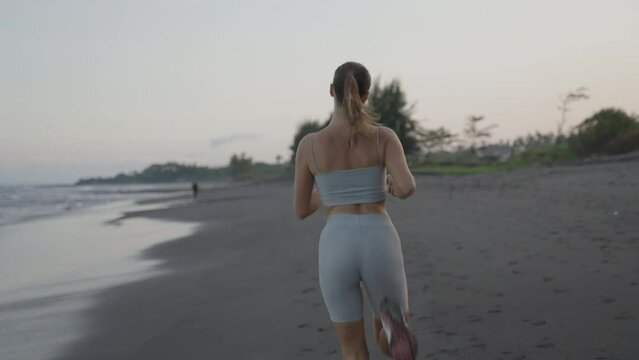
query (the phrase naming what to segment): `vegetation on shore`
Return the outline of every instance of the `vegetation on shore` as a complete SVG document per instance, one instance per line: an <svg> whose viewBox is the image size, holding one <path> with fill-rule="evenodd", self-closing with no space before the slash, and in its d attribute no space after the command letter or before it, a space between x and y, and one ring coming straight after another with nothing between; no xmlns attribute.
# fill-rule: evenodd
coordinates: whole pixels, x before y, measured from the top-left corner
<svg viewBox="0 0 639 360"><path fill-rule="evenodd" d="M84 178L77 181L75 185L110 184L151 183L184 182L194 181L195 179L210 180L218 180L228 178L228 169L224 168L214 168L202 166L186 164L181 164L174 162L168 162L161 164L153 164L142 170L129 173L120 173L113 177L102 177Z"/></svg>
<svg viewBox="0 0 639 360"><path fill-rule="evenodd" d="M621 154L639 150L639 116L614 108L603 108L565 133L566 118L570 103L588 99L587 89L580 88L561 97L558 108L561 112L561 119L558 124L556 133L536 133L516 138L512 141L489 142L496 124L484 125L485 117L477 114L469 116L462 135L454 133L444 127L429 129L423 128L418 121L412 118L414 107L409 105L399 80L393 80L382 87L377 80L371 89L368 104L379 117L379 122L395 131L401 141L412 171L417 174L443 174L458 175L505 171L538 165L565 164L592 157ZM291 154L289 161L281 162L281 155L277 157L275 164L256 162L244 153L232 155L227 166L211 167L174 163L154 164L139 172L120 174L110 178L91 178L81 179L75 184L108 184L195 181L240 181L244 180L265 181L292 178L295 152L301 139L307 134L319 130L329 124L330 117L324 121L308 119L299 124L290 146Z"/></svg>

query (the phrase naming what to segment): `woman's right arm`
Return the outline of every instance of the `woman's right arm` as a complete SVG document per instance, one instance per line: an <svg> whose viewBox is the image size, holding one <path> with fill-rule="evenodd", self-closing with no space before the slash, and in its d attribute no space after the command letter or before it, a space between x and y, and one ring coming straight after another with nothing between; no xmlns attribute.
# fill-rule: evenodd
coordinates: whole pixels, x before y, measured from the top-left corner
<svg viewBox="0 0 639 360"><path fill-rule="evenodd" d="M306 151L308 148L309 135L305 135L300 141L296 150L295 163L294 188L294 207L296 216L301 220L311 215L321 207L321 202L318 191L314 187L314 177L308 166Z"/></svg>
<svg viewBox="0 0 639 360"><path fill-rule="evenodd" d="M402 145L397 135L392 129L385 127L381 127L385 134L386 144L384 153L385 165L390 175L390 179L389 190L391 194L401 199L406 198L415 192L416 187L415 180L409 169L405 156Z"/></svg>

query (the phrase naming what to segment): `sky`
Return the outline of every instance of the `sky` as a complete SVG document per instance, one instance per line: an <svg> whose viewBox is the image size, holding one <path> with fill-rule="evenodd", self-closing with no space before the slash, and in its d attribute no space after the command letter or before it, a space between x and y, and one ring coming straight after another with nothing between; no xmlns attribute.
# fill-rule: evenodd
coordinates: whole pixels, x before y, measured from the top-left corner
<svg viewBox="0 0 639 360"><path fill-rule="evenodd" d="M381 84L399 78L410 103L415 105L414 117L425 128L444 126L460 134L469 115L484 115L486 124L498 124L493 139L505 140L536 131L553 132L560 117L558 96L585 85L592 98L573 104L567 122L572 126L603 107L613 106L639 114L639 1L634 0L406 1L134 1L60 1L0 0L0 183L71 183L81 177L106 176L142 169L151 163L174 161L212 166L227 165L231 154L243 152L257 161L274 162L278 154L287 160L296 126L305 119L326 119L334 106L328 90L335 68L345 61L361 61Z"/></svg>

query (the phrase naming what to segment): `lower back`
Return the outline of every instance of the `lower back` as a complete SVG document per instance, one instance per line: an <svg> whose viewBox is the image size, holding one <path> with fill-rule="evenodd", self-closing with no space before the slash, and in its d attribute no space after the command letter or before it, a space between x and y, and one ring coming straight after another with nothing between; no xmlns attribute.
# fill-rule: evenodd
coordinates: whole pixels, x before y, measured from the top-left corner
<svg viewBox="0 0 639 360"><path fill-rule="evenodd" d="M386 213L384 202L385 201L381 201L376 203L358 204L339 205L335 206L326 207L326 214L328 215L336 213L365 214L376 213Z"/></svg>

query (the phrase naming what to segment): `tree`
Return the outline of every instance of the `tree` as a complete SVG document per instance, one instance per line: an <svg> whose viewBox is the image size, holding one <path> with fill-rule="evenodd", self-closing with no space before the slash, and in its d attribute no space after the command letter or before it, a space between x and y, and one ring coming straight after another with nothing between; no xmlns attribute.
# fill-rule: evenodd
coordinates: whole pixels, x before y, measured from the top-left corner
<svg viewBox="0 0 639 360"><path fill-rule="evenodd" d="M443 127L438 127L440 128L426 130L423 134L420 140L421 145L426 149L426 155L430 154L435 149L441 150L443 146L449 145L456 140L457 135L452 133Z"/></svg>
<svg viewBox="0 0 639 360"><path fill-rule="evenodd" d="M367 102L371 108L379 117L379 122L384 125L394 130L401 142L404 150L407 156L411 155L419 151L420 145L420 139L424 136L424 132L420 127L418 122L411 118L414 107L408 105L405 94L398 79L393 79L390 83L384 86L380 86L379 80L375 80Z"/></svg>
<svg viewBox="0 0 639 360"><path fill-rule="evenodd" d="M230 160L229 168L231 175L234 180L240 180L249 178L253 163L252 158L246 156L244 152L239 155L233 154Z"/></svg>
<svg viewBox="0 0 639 360"><path fill-rule="evenodd" d="M281 159L282 161L282 156L278 154L276 157L276 164L279 165L280 165Z"/></svg>
<svg viewBox="0 0 639 360"><path fill-rule="evenodd" d="M566 123L567 118L566 117L567 113L570 109L569 108L570 103L576 102L576 101L589 99L589 95L586 93L588 89L584 87L579 87L576 91L568 93L564 95L559 97L560 101L558 108L561 112L561 118L558 124L557 133L557 137L563 137L563 129Z"/></svg>
<svg viewBox="0 0 639 360"><path fill-rule="evenodd" d="M569 139L569 143L571 147L577 154L582 155L603 154L610 155L623 153L639 149L639 121L622 110L614 108L605 108L592 115L577 126Z"/></svg>
<svg viewBox="0 0 639 360"><path fill-rule="evenodd" d="M481 128L478 126L481 121L484 120L484 116L473 116L475 115L469 117L465 128L464 133L469 140L470 144L471 151L475 151L476 142L481 139L489 139L492 135L491 131L499 125L494 124Z"/></svg>

